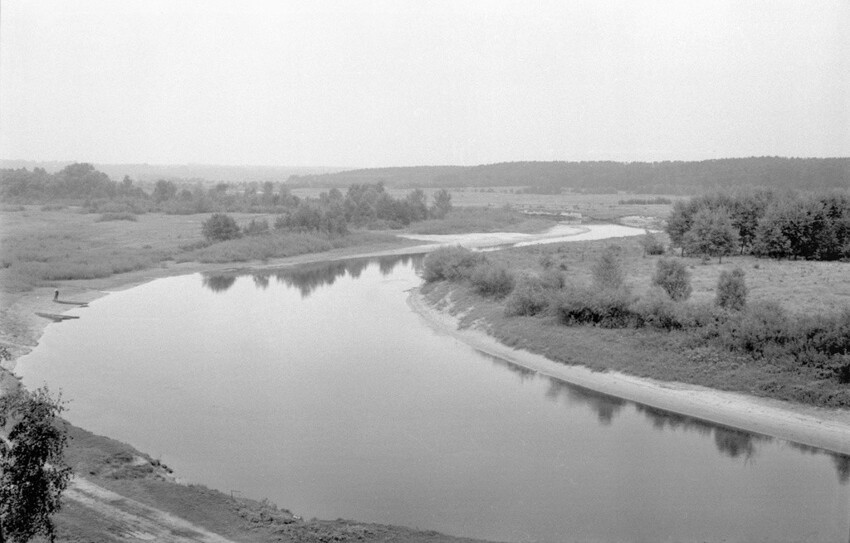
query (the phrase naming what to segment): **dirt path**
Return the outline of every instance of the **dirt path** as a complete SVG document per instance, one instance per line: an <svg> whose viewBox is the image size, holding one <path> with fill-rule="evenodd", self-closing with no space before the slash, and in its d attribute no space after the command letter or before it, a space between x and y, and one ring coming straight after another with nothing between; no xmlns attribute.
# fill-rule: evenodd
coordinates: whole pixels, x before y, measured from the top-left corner
<svg viewBox="0 0 850 543"><path fill-rule="evenodd" d="M235 543L230 540L168 513L141 503L108 490L80 477L75 477L63 495L64 499L91 510L100 518L109 521L112 528L109 533L120 541L154 541L164 543Z"/></svg>
<svg viewBox="0 0 850 543"><path fill-rule="evenodd" d="M430 305L417 288L408 296L408 303L430 326L450 334L478 350L540 373L593 390L660 409L751 432L779 438L850 455L850 411L820 408L717 390L701 386L641 378L613 371L603 372L593 371L588 368L557 363L541 355L507 346L479 329L470 328L458 329L459 319Z"/></svg>

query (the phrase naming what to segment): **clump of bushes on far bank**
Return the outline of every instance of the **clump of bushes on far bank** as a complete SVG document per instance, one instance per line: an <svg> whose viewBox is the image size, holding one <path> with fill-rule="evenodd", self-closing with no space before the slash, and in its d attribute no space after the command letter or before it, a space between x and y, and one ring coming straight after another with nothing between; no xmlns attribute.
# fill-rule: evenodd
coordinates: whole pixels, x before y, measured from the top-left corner
<svg viewBox="0 0 850 543"><path fill-rule="evenodd" d="M480 294L487 297L502 298L513 290L515 282L514 275L504 267L490 262L484 254L471 251L461 247L457 246L439 248L427 256L424 262L423 278L428 282L444 280L455 282L467 282Z"/></svg>

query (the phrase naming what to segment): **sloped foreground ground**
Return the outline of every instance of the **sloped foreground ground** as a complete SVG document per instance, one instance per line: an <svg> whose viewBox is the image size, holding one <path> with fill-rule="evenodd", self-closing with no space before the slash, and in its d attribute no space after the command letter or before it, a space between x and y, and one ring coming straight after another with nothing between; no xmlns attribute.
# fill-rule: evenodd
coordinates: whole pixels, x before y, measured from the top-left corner
<svg viewBox="0 0 850 543"><path fill-rule="evenodd" d="M63 496L63 507L56 518L58 541L102 543L152 541L168 543L289 542L319 542L342 541L375 542L453 543L473 540L455 538L434 532L415 531L407 528L339 520L331 521L305 520L268 502L237 498L202 486L181 484L175 478L168 467L127 445L69 425L70 442L67 456L75 471L74 478Z"/></svg>

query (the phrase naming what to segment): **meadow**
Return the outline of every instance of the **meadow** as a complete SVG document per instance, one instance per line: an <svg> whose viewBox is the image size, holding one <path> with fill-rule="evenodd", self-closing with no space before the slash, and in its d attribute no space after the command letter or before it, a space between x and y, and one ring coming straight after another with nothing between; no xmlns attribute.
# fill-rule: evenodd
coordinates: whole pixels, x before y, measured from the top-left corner
<svg viewBox="0 0 850 543"><path fill-rule="evenodd" d="M63 281L104 278L123 273L165 266L170 262L226 263L279 258L314 252L322 252L341 247L404 245L411 243L383 232L356 231L346 236L330 236L324 233L274 233L267 236L249 236L236 240L212 244L206 241L202 234L202 224L210 214L176 215L153 213L131 215L134 219L116 218L108 214L83 213L78 207L17 206L0 211L0 285L4 292L23 292L39 286L47 286ZM274 215L233 213L232 217L240 224L246 224L253 219L266 219L273 223Z"/></svg>
<svg viewBox="0 0 850 543"><path fill-rule="evenodd" d="M849 360L841 336L850 322L850 277L846 262L780 261L735 256L719 264L701 259L646 255L639 237L619 239L534 246L477 255L464 264L459 255L446 255L448 264L425 264L425 279L432 279L422 290L432 303L462 315L462 325L480 327L508 345L523 348L569 364L580 364L596 370L614 370L665 381L677 381L820 406L843 407L850 405L850 389L842 369ZM652 277L660 258L682 260L691 277L692 293L688 302L658 301L658 290L652 291ZM713 308L720 273L741 267L749 291L747 302L750 311L724 313ZM587 297L595 278L594 266L612 246L625 274L625 288ZM519 291L529 311L515 311ZM610 315L594 325L590 324L596 311ZM670 317L668 329L657 317ZM528 277L536 277L537 287L529 286Z"/></svg>

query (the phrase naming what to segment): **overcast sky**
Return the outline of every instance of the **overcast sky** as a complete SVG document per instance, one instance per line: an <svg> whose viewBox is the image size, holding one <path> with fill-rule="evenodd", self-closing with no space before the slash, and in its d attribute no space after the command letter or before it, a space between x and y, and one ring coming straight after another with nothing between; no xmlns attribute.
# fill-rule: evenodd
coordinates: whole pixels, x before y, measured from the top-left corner
<svg viewBox="0 0 850 543"><path fill-rule="evenodd" d="M99 162L196 163L310 166L361 166L486 163L523 160L682 160L746 156L850 156L850 5L848 1L611 2L385 1L178 1L2 0L0 7L0 158Z"/></svg>

